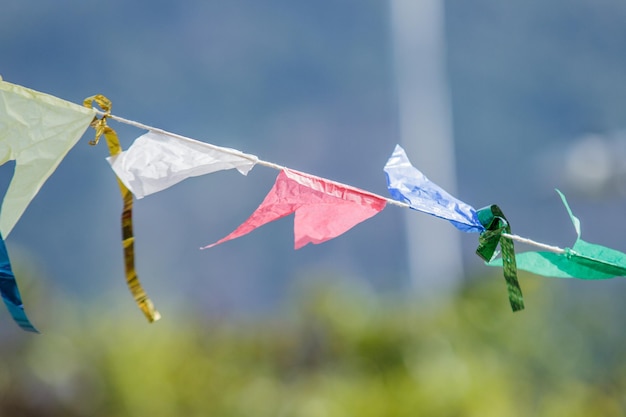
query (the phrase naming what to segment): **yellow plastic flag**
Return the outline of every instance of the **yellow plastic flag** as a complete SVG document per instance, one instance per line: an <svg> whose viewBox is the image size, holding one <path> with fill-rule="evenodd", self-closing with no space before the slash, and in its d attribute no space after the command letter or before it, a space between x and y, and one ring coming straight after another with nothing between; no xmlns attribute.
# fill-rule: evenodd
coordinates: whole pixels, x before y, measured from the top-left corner
<svg viewBox="0 0 626 417"><path fill-rule="evenodd" d="M96 115L95 111L55 97L0 80L0 166L10 160L16 161L14 174L6 193L0 211L0 234L6 238L25 210L47 179L51 175L68 152L78 141Z"/></svg>

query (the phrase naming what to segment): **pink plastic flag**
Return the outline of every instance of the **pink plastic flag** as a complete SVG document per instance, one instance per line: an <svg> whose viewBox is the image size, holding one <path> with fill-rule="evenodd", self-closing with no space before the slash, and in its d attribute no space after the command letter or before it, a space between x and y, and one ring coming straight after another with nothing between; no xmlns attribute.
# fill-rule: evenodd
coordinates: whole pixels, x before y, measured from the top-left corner
<svg viewBox="0 0 626 417"><path fill-rule="evenodd" d="M309 243L318 244L339 236L361 222L375 215L385 207L386 200L378 196L359 189L289 169L283 169L278 176L273 187L259 207L246 221L230 234L217 242L202 248L205 249L242 236L265 224L295 212L294 225L295 250Z"/></svg>

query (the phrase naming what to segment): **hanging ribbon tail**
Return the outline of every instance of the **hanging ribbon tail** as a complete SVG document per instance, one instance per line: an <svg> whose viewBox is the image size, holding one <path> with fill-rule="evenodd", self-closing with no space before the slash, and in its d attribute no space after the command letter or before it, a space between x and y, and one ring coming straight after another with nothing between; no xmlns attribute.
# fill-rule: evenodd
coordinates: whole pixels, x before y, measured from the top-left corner
<svg viewBox="0 0 626 417"><path fill-rule="evenodd" d="M150 323L160 319L161 315L155 308L153 303L147 295L140 282L135 269L134 243L133 224L132 219L133 197L132 193L119 179L117 179L123 201L123 209L121 218L122 238L124 253L126 279L127 285L137 304ZM110 114L111 102L105 97L101 95L98 95L85 99L84 106L91 108L94 102L104 110L105 114L101 119L95 118L91 125L96 131L96 135L94 140L90 142L91 146L97 144L101 136L105 136L110 155L114 156L121 153L121 147L116 132L106 124L106 117Z"/></svg>
<svg viewBox="0 0 626 417"><path fill-rule="evenodd" d="M37 329L32 325L27 316L24 309L20 294L14 274L12 270L8 254L4 240L0 237L0 293L5 304L14 321L24 330L30 332L39 333Z"/></svg>
<svg viewBox="0 0 626 417"><path fill-rule="evenodd" d="M510 226L501 209L496 205L491 206L478 210L477 214L480 221L486 230L480 235L478 247L476 251L477 255L487 262L491 262L496 254L496 250L499 243L502 253L502 262L505 280L507 285L507 290L511 307L514 312L524 309L523 295L517 277L517 268L513 240L502 235L505 233L510 234L511 230Z"/></svg>

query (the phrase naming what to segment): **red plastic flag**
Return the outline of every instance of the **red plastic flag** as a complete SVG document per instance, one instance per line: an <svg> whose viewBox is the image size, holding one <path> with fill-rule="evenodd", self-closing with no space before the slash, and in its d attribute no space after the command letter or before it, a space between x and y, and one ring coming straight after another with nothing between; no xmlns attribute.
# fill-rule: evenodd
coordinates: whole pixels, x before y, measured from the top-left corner
<svg viewBox="0 0 626 417"><path fill-rule="evenodd" d="M294 225L295 250L309 243L317 244L339 236L361 222L375 215L385 207L386 199L362 190L289 169L283 169L278 176L274 185L262 203L250 217L232 233L215 243L202 248L205 249L242 236L265 224L295 212Z"/></svg>

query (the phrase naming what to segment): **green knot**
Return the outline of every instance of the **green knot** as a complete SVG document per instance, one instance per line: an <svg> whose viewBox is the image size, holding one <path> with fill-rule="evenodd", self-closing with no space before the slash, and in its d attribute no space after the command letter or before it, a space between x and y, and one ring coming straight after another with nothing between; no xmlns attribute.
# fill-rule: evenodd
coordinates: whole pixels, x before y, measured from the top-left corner
<svg viewBox="0 0 626 417"><path fill-rule="evenodd" d="M477 255L487 262L490 262L497 254L496 250L499 243L501 249L502 255L504 276L506 281L508 294L511 307L514 312L524 309L524 304L522 292L517 277L517 270L513 240L507 237L503 236L504 233L511 234L511 228L506 218L500 208L496 204L477 210L478 219L486 230L479 235L479 244L476 250Z"/></svg>

